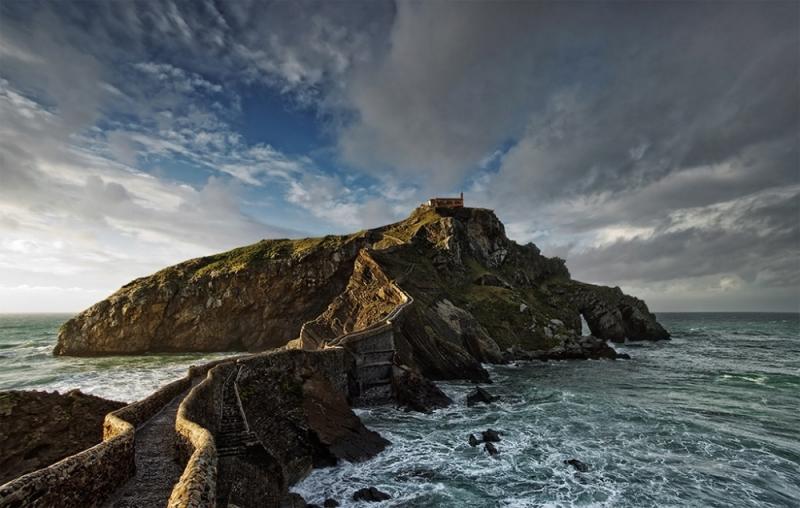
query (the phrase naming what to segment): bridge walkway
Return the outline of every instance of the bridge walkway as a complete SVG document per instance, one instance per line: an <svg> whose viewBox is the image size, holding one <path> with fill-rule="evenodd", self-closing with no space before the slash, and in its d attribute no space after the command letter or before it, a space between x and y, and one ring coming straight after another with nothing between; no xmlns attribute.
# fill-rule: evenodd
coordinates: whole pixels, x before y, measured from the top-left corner
<svg viewBox="0 0 800 508"><path fill-rule="evenodd" d="M179 404L188 394L189 389L177 396L140 428L135 433L135 452L136 474L103 506L107 508L160 508L166 506L174 486L183 472L183 466L175 460L175 422Z"/></svg>

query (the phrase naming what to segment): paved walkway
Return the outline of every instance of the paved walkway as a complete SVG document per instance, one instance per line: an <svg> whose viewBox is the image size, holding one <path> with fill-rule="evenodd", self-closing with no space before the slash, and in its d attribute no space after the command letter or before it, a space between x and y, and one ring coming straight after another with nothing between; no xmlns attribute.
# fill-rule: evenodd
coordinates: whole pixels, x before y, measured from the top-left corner
<svg viewBox="0 0 800 508"><path fill-rule="evenodd" d="M175 435L175 421L179 404L188 393L188 389L176 397L136 432L135 443L136 474L103 506L117 508L164 508L174 487L184 470L174 459Z"/></svg>

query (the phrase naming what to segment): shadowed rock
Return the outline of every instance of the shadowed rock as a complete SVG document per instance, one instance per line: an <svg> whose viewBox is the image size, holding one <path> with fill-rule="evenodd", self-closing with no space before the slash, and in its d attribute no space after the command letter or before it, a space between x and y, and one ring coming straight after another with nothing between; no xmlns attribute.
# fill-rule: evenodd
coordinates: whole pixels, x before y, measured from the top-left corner
<svg viewBox="0 0 800 508"><path fill-rule="evenodd" d="M484 442L500 442L501 440L500 436L498 432L492 429L488 429L482 433L482 438Z"/></svg>
<svg viewBox="0 0 800 508"><path fill-rule="evenodd" d="M393 379L396 401L400 406L409 410L427 413L435 409L446 407L452 403L452 400L431 381L407 369L396 368Z"/></svg>
<svg viewBox="0 0 800 508"><path fill-rule="evenodd" d="M422 205L403 221L350 235L294 240L266 240L221 254L190 260L133 281L63 325L54 354L74 355L135 354L147 352L262 350L301 340L301 327L308 323L305 349L320 347L325 340L366 328L384 318L398 303L398 294L403 291L415 302L395 325L396 361L431 379L467 379L486 383L489 375L480 363L503 363L503 351L513 347L528 351L554 351L548 357L579 358L572 338L580 333L582 315L595 336L602 340L660 340L670 338L643 301L625 294L621 290L573 281L563 259L544 257L534 244L520 245L506 237L504 226L491 210L476 208L433 208ZM611 351L596 350L582 356L613 358Z"/></svg>
<svg viewBox="0 0 800 508"><path fill-rule="evenodd" d="M581 461L577 459L569 459L564 461L565 464L573 466L576 471L583 472L589 472L589 466Z"/></svg>
<svg viewBox="0 0 800 508"><path fill-rule="evenodd" d="M379 490L374 487L360 489L353 494L353 500L358 501L375 502L384 501L392 498L390 495Z"/></svg>
<svg viewBox="0 0 800 508"><path fill-rule="evenodd" d="M467 395L467 406L471 407L477 404L483 403L486 404L494 402L498 397L493 396L481 387L477 387Z"/></svg>
<svg viewBox="0 0 800 508"><path fill-rule="evenodd" d="M39 391L10 391L0 392L0 484L37 469L48 466L68 456L101 442L103 433L103 421L106 414L120 408L125 404L82 393L77 389L63 394Z"/></svg>

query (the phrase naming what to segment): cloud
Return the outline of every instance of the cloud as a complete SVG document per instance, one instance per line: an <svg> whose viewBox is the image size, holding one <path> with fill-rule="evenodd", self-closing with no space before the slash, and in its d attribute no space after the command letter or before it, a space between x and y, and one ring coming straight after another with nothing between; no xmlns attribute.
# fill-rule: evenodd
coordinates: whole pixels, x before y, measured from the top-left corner
<svg viewBox="0 0 800 508"><path fill-rule="evenodd" d="M676 8L673 3L508 3L383 2L353 3L165 1L155 10L150 2L42 3L34 10L21 1L0 4L0 179L0 277L16 286L100 287L167 262L272 235L292 235L299 229L342 232L396 220L429 195L466 190L469 204L494 208L517 240L537 242L546 253L565 256L574 274L590 281L622 284L665 306L720 301L741 309L750 303L799 299L797 215L800 103L796 8L790 3L696 3ZM287 153L269 139L256 139L241 124L247 97L262 94L315 119L323 141L307 153ZM45 265L62 274L57 282L43 279ZM77 283L76 273L92 283Z"/></svg>

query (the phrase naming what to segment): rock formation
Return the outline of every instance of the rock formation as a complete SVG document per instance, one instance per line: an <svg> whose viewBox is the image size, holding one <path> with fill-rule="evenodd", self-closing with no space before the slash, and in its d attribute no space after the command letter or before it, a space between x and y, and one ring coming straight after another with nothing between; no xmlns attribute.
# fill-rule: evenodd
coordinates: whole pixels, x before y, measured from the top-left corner
<svg viewBox="0 0 800 508"><path fill-rule="evenodd" d="M36 391L12 391L0 392L0 485L14 478L48 465L96 444L103 439L103 421L106 414L122 407L126 404L100 398L75 390L64 394Z"/></svg>
<svg viewBox="0 0 800 508"><path fill-rule="evenodd" d="M519 245L506 237L504 227L491 210L472 208L432 208L423 205L401 222L351 235L299 240L267 240L222 254L187 261L135 281L70 320L61 328L55 355L94 355L173 351L260 350L286 345L314 350L330 339L377 323L409 296L414 300L395 333L398 363L434 379L470 378L479 382L488 378L480 363L506 361L509 351L553 351L552 358L565 357L612 357L606 349L588 343L580 348L581 315L586 319L593 335L603 341L660 340L669 337L644 302L615 289L573 281L562 259L544 257L534 244Z"/></svg>

